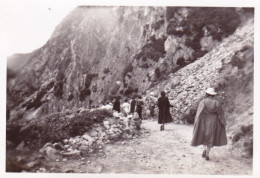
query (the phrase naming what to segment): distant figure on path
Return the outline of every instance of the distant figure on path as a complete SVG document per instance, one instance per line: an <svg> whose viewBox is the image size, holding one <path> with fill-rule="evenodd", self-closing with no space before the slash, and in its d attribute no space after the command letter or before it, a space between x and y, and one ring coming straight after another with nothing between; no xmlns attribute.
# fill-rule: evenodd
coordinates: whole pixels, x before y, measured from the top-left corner
<svg viewBox="0 0 260 178"><path fill-rule="evenodd" d="M215 88L209 88L205 91L206 93L206 98L201 101L200 102L197 111L194 124L193 137L191 143L192 146L204 145L204 150L201 156L207 160L209 160L209 155L210 149L214 146L219 146L226 145L227 143L227 139L225 127L226 123L226 118L225 120L224 114L219 101L218 101L213 97L217 94L214 89Z"/></svg>
<svg viewBox="0 0 260 178"><path fill-rule="evenodd" d="M136 111L138 114L141 122L142 120L142 110L144 102L143 101L141 95L140 96L139 94L138 99L136 102Z"/></svg>
<svg viewBox="0 0 260 178"><path fill-rule="evenodd" d="M113 104L113 110L114 110L120 113L120 102L119 97L116 97L116 98Z"/></svg>
<svg viewBox="0 0 260 178"><path fill-rule="evenodd" d="M173 121L171 116L170 113L170 107L174 107L170 104L168 97L166 97L166 95L165 91L161 91L161 95L158 100L158 103L157 104L159 109L158 122L160 124L162 124L160 128L161 131L164 130L164 124L167 123L168 123Z"/></svg>
<svg viewBox="0 0 260 178"><path fill-rule="evenodd" d="M135 96L133 96L130 104L130 113L134 113L136 101L135 98Z"/></svg>

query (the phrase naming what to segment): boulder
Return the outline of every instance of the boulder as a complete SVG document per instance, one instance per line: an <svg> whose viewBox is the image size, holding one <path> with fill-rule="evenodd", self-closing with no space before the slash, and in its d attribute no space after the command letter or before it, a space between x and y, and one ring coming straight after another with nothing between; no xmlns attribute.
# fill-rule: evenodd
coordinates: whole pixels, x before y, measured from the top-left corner
<svg viewBox="0 0 260 178"><path fill-rule="evenodd" d="M88 151L89 150L89 146L83 145L82 144L79 148L79 150L84 151Z"/></svg>
<svg viewBox="0 0 260 178"><path fill-rule="evenodd" d="M49 158L53 159L57 159L60 158L59 152L53 148L49 146L46 148L46 154Z"/></svg>
<svg viewBox="0 0 260 178"><path fill-rule="evenodd" d="M79 150L70 150L72 151L63 153L63 156L80 156L81 155L81 151Z"/></svg>
<svg viewBox="0 0 260 178"><path fill-rule="evenodd" d="M93 141L94 143L94 138L93 138L89 135L85 133L82 137L83 138L92 144Z"/></svg>
<svg viewBox="0 0 260 178"><path fill-rule="evenodd" d="M60 143L54 143L53 146L55 149L60 150L64 150L64 148L62 144Z"/></svg>
<svg viewBox="0 0 260 178"><path fill-rule="evenodd" d="M31 169L39 165L41 163L37 160L33 160L35 161L32 161L26 164L26 167L27 169Z"/></svg>
<svg viewBox="0 0 260 178"><path fill-rule="evenodd" d="M108 121L104 121L103 123L105 128L108 129L110 128L110 122Z"/></svg>

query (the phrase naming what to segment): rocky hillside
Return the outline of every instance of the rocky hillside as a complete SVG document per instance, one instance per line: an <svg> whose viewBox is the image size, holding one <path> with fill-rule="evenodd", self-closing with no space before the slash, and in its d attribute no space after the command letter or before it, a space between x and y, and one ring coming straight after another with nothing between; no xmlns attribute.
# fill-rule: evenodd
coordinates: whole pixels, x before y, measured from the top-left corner
<svg viewBox="0 0 260 178"><path fill-rule="evenodd" d="M20 56L28 62L9 66L16 66L8 69L7 106L7 115L10 122L24 123L42 118L54 113L63 113L69 110L77 110L78 108L95 107L112 100L114 96L119 95L123 98L138 94L146 96L152 91L158 94L161 89L167 90L172 102L175 106L172 112L175 122L192 123L193 118L197 104L203 96L205 88L211 85L216 87L225 108L230 125L229 132L231 140L236 144L247 137L252 140L252 130L250 124L252 124L253 92L253 41L254 27L253 10L249 8L205 8L169 7L88 7L82 6L73 10L56 28L48 42L41 48L30 54ZM240 142L250 147L251 143ZM19 56L14 56L15 60L20 61Z"/></svg>
<svg viewBox="0 0 260 178"><path fill-rule="evenodd" d="M169 75L169 78L147 92L159 93L162 90L168 91L168 94L174 107L171 111L176 123L193 123L198 103L205 95L205 89L208 87L215 87L218 93L218 97L222 104L225 111L228 124L227 129L230 140L230 143L234 144L234 149L238 155L242 154L241 150L239 151L236 149L244 148L246 151L245 155L252 155L253 150L253 98L254 44L254 20L250 19L243 27L238 28L233 35L225 39L210 52L205 55L195 62L181 69L177 72Z"/></svg>
<svg viewBox="0 0 260 178"><path fill-rule="evenodd" d="M30 56L27 63L19 70L10 72L18 72L16 76L8 82L9 105L11 109L22 110L44 110L48 113L59 112L76 107L96 106L109 100L114 95L129 96L137 93L141 94L168 74L176 71L180 68L196 60L211 50L226 37L233 33L242 22L245 15L249 13L247 9L221 8L199 8L147 7L78 7L67 16L57 27L49 40L45 45ZM206 19L204 14L208 14Z"/></svg>

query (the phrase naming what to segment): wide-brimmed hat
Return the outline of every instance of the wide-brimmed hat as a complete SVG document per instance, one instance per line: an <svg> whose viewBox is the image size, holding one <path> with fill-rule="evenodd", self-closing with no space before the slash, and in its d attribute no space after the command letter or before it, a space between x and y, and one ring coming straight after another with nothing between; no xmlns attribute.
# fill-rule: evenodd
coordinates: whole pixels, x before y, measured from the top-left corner
<svg viewBox="0 0 260 178"><path fill-rule="evenodd" d="M218 93L216 93L214 88L207 88L207 90L205 92L210 95L216 95Z"/></svg>

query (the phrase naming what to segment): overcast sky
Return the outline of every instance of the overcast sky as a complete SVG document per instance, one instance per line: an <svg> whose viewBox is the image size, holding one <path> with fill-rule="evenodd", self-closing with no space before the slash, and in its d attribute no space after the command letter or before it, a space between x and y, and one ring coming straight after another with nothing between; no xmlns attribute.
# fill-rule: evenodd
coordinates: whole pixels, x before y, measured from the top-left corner
<svg viewBox="0 0 260 178"><path fill-rule="evenodd" d="M4 47L6 55L9 56L15 53L27 53L32 51L42 46L50 37L55 28L68 13L74 9L77 5L79 1L68 1L68 3L63 3L59 0L43 0L9 0L4 2L2 1L0 5L0 12L3 25L4 23L4 28L1 28L1 35L5 42Z"/></svg>

